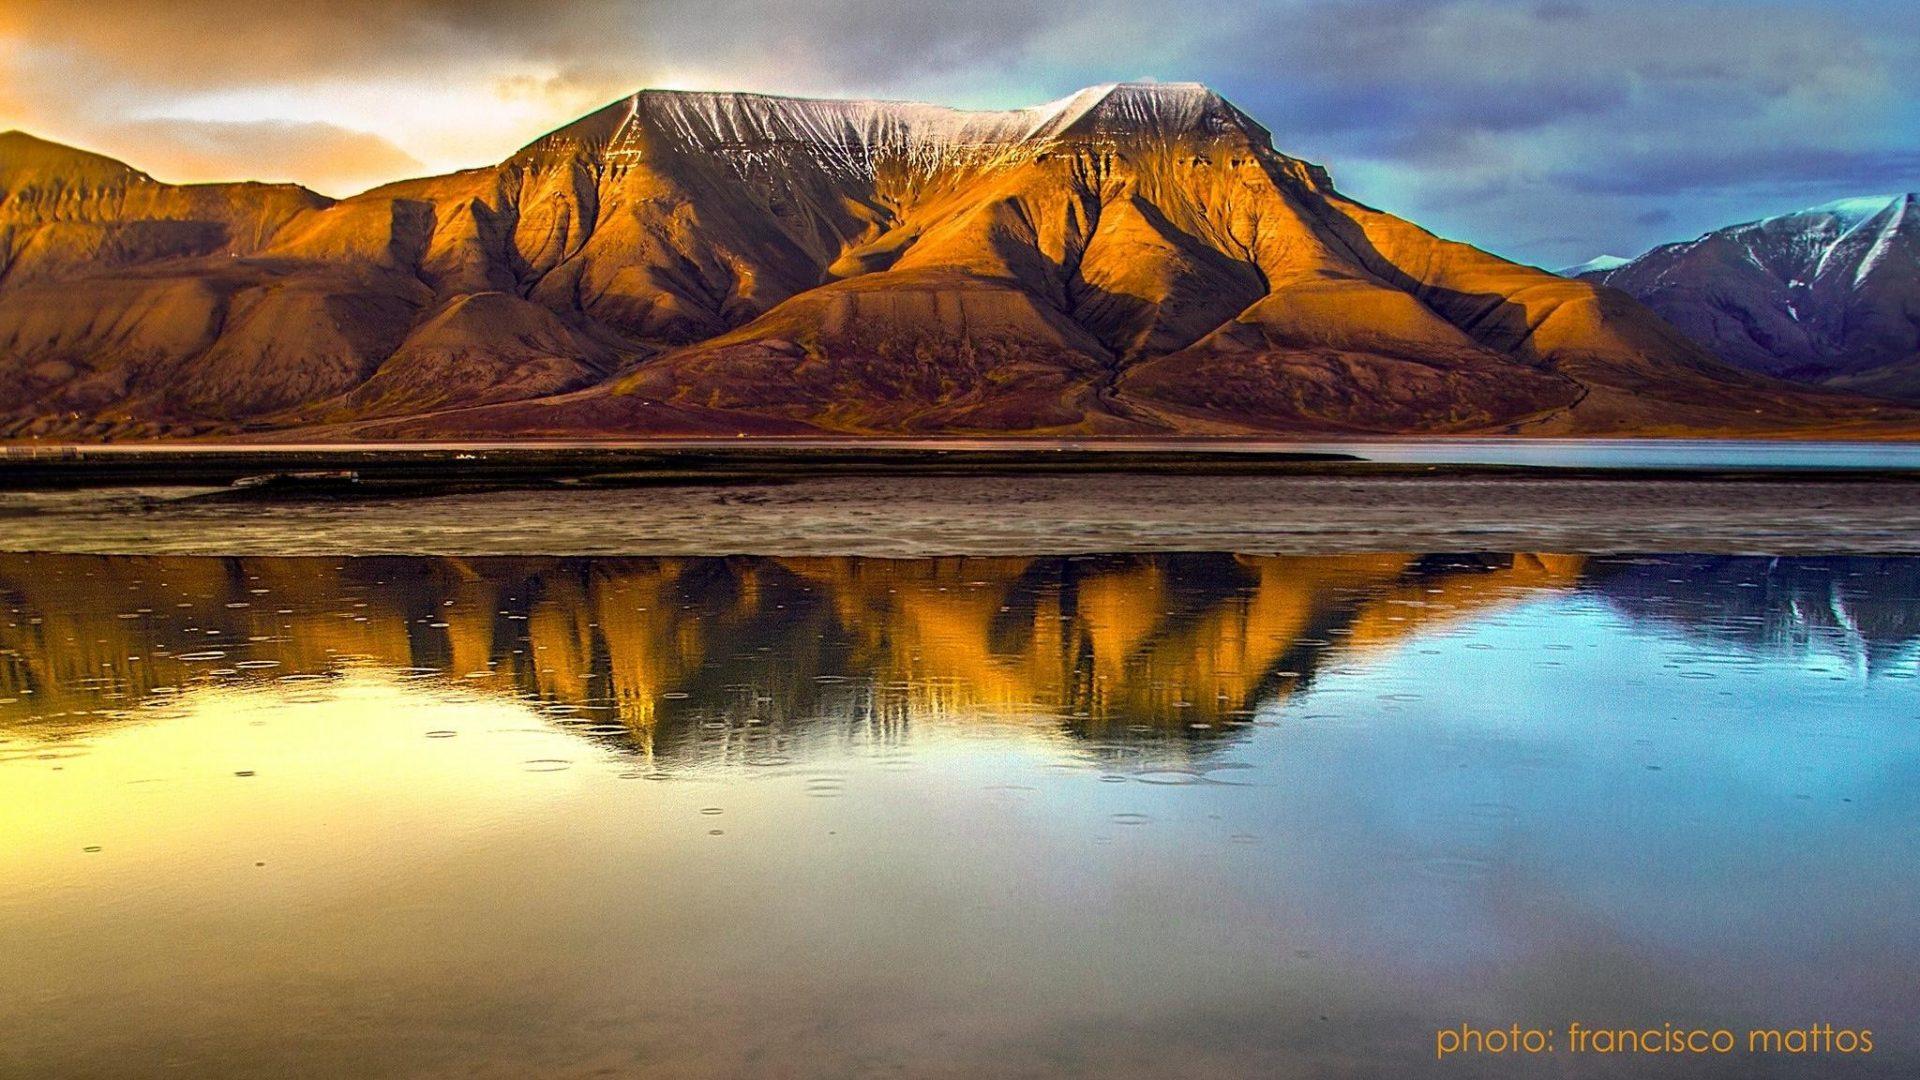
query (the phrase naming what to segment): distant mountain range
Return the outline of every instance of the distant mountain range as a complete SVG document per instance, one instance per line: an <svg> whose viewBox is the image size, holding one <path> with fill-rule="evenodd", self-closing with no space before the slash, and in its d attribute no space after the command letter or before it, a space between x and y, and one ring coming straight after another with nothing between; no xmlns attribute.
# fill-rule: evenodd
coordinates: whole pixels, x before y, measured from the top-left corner
<svg viewBox="0 0 1920 1080"><path fill-rule="evenodd" d="M1605 258L1562 272L1627 291L1727 362L1768 375L1920 402L1920 200L1919 194L1850 199L1721 229L1690 241L1663 245L1636 259L1607 264Z"/></svg>
<svg viewBox="0 0 1920 1080"><path fill-rule="evenodd" d="M979 113L918 104L652 91L621 100L533 143L498 166L390 185L338 202L289 184L168 185L110 159L14 133L0 135L0 437L122 438L291 433L307 438L799 434L1724 433L1916 430L1915 411L1842 394L1797 388L1725 365L1623 292L1509 262L1342 197L1322 169L1274 150L1268 131L1214 92L1193 83L1097 86L1033 109Z"/></svg>

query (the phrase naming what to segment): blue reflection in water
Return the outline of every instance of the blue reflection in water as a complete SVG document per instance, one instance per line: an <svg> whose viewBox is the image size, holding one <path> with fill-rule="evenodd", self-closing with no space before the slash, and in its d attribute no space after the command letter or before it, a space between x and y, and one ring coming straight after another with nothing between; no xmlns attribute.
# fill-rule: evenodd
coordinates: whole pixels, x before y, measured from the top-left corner
<svg viewBox="0 0 1920 1080"><path fill-rule="evenodd" d="M0 555L0 828L15 856L0 868L0 1011L22 1020L0 1063L28 1075L141 1075L157 1057L210 1077L290 1070L370 1076L492 1069L504 1075L1313 1075L1540 1075L1540 1061L1432 1062L1432 1029L1454 1023L1873 1027L1873 1058L1562 1059L1556 1075L1911 1076L1920 938L1920 560L1512 555L1287 557L1183 555L1004 559L229 559Z"/></svg>

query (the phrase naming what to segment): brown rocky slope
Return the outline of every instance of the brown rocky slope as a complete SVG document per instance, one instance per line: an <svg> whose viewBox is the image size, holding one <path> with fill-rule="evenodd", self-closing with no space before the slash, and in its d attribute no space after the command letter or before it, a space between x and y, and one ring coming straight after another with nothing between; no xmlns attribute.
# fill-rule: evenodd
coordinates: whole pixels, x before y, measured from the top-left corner
<svg viewBox="0 0 1920 1080"><path fill-rule="evenodd" d="M651 91L623 100L539 140L498 166L386 186L339 202L288 185L166 185L113 161L15 134L0 135L0 435L99 438L266 433L355 438L687 434L1050 434L1879 432L1916 425L1902 407L1789 386L1720 364L1622 292L1507 262L1342 197L1322 169L1276 152L1265 129L1209 89L1191 84L1119 84L1022 111L968 112L925 105Z"/></svg>

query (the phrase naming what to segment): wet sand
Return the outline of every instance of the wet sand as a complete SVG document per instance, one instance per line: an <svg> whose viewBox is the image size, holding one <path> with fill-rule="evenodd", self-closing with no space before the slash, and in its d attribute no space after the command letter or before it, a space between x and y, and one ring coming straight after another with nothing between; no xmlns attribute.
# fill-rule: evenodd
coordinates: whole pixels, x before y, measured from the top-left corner
<svg viewBox="0 0 1920 1080"><path fill-rule="evenodd" d="M1536 474L1147 475L1104 472L1078 475L842 476L719 484L473 490L421 495L335 495L179 487L0 492L0 550L109 553L221 554L712 554L920 556L1150 551L1341 552L1532 550L1595 553L1908 553L1920 551L1920 480L1898 475L1810 479Z"/></svg>

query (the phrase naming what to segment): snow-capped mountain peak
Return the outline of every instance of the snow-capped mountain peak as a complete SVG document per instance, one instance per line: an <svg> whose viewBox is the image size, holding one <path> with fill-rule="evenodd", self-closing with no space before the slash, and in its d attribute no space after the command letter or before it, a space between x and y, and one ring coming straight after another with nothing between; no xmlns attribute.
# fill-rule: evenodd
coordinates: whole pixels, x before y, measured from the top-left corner
<svg viewBox="0 0 1920 1080"><path fill-rule="evenodd" d="M1800 219L1832 218L1844 230L1849 230L1875 217L1898 203L1911 199L1912 195L1879 195L1844 198L1817 206L1764 219L1762 223Z"/></svg>
<svg viewBox="0 0 1920 1080"><path fill-rule="evenodd" d="M1920 325L1910 313L1920 309L1920 196L1906 193L1847 198L1712 231L1694 240L1661 246L1624 265L1578 271L1584 276L1627 291L1729 361L1761 371L1920 400Z"/></svg>
<svg viewBox="0 0 1920 1080"><path fill-rule="evenodd" d="M522 154L596 156L615 166L662 153L717 156L744 170L772 155L788 167L808 158L833 173L871 173L886 162L901 163L919 172L957 164L1029 158L1064 140L1211 139L1236 133L1267 149L1272 145L1267 131L1201 83L1132 83L1094 85L1047 103L1010 110L975 110L904 101L815 99L749 93L643 90L533 143Z"/></svg>
<svg viewBox="0 0 1920 1080"><path fill-rule="evenodd" d="M1609 271L1626 265L1633 260L1609 254L1603 254L1579 264L1554 271L1559 276L1574 278L1585 274Z"/></svg>

